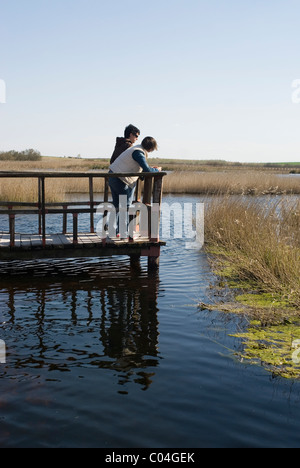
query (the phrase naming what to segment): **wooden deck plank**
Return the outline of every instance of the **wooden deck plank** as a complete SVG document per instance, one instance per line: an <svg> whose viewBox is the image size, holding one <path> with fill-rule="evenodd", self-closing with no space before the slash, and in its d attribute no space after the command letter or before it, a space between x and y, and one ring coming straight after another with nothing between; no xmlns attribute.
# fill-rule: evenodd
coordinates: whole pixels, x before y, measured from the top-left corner
<svg viewBox="0 0 300 468"><path fill-rule="evenodd" d="M71 244L71 243L66 237L66 235L62 234L57 234L58 242L60 243L60 247L63 248L66 246L70 246Z"/></svg>
<svg viewBox="0 0 300 468"><path fill-rule="evenodd" d="M21 246L22 250L30 250L31 246L31 242L30 237L28 234L21 234Z"/></svg>
<svg viewBox="0 0 300 468"><path fill-rule="evenodd" d="M42 241L42 236L40 235L31 235L30 237L31 245L33 248L37 247L41 247L43 246Z"/></svg>
<svg viewBox="0 0 300 468"><path fill-rule="evenodd" d="M3 233L1 238L0 241L0 248L6 248L10 246L10 235L7 233Z"/></svg>
<svg viewBox="0 0 300 468"><path fill-rule="evenodd" d="M46 244L44 247L42 236L37 234L16 234L14 247L10 247L10 237L8 233L2 233L0 240L0 260L20 260L56 258L87 257L95 257L119 255L140 256L151 256L153 249L159 249L165 242L154 242L144 237L139 237L130 242L128 239L122 239L116 238L112 239L108 239L103 243L101 238L92 233L80 233L78 236L78 244L73 244L73 234L52 234L46 236Z"/></svg>
<svg viewBox="0 0 300 468"><path fill-rule="evenodd" d="M78 244L73 244L73 235L69 233L67 234L50 234L46 235L46 247L64 248L68 247L72 248L79 244L95 246L104 244L102 240L97 234L91 233L78 233ZM16 232L15 237L16 247L23 249L36 248L43 247L43 243L42 236L38 234L17 234ZM124 239L116 237L105 239L105 243L120 245L125 245L129 243L149 243L149 237L139 236L135 238L130 242L128 238ZM0 248L8 246L10 242L10 237L8 233L0 233Z"/></svg>
<svg viewBox="0 0 300 468"><path fill-rule="evenodd" d="M58 236L57 234L53 234L46 236L46 244L50 243L52 247L60 247L61 245L61 241Z"/></svg>
<svg viewBox="0 0 300 468"><path fill-rule="evenodd" d="M81 239L83 237L85 241L86 243L87 241L95 244L102 243L102 238L100 237L95 233L83 233L85 234L80 234Z"/></svg>
<svg viewBox="0 0 300 468"><path fill-rule="evenodd" d="M101 243L102 245L102 241L98 236L92 235L86 235L80 234L78 238L78 244L82 244L85 248L91 248L99 246Z"/></svg>
<svg viewBox="0 0 300 468"><path fill-rule="evenodd" d="M15 237L15 248L21 248L21 234L17 234L16 232Z"/></svg>
<svg viewBox="0 0 300 468"><path fill-rule="evenodd" d="M79 234L78 239L80 243L91 244L96 244L102 241L96 236L90 236L87 234Z"/></svg>

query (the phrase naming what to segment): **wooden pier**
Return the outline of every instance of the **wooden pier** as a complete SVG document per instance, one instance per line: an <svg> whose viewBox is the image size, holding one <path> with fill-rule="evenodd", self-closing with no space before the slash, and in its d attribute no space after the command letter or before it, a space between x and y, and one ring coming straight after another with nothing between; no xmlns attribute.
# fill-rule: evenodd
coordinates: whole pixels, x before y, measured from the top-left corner
<svg viewBox="0 0 300 468"><path fill-rule="evenodd" d="M107 214L106 209L109 205L109 188L108 181L109 177L119 177L125 175L99 172L51 172L0 172L0 183L5 179L14 179L16 184L21 184L24 178L37 180L37 202L0 202L0 215L9 217L9 230L5 231L0 224L0 260L26 260L52 258L96 257L118 255L128 255L133 262L143 256L148 257L148 268L157 268L159 264L160 249L165 243L159 239L160 210L162 197L163 178L166 174L162 172L140 173L127 175L139 177L137 184L133 206L135 206L134 213L131 218L129 236L124 239L106 236L104 225L100 235L95 231L95 215L103 206L103 224ZM55 178L66 179L70 178L87 179L89 196L87 201L65 201L53 203L47 202L47 180ZM16 232L16 220L21 217L31 215L34 219L29 223L35 223L36 229L33 234ZM51 215L62 215L62 223L60 232L51 233L47 228L47 222ZM95 178L102 178L105 183L101 200L95 200L94 185ZM89 217L89 227L83 232L79 232L79 219L82 214ZM148 221L141 226L140 214L142 210L145 216L145 208ZM68 221L72 216L72 227L69 231Z"/></svg>

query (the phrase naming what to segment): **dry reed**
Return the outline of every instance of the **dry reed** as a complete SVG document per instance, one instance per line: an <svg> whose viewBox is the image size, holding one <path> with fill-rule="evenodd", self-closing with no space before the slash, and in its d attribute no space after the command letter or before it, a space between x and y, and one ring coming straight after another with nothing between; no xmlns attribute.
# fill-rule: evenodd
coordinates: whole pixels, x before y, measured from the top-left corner
<svg viewBox="0 0 300 468"><path fill-rule="evenodd" d="M1 179L0 188L0 201L36 203L38 200L38 180L29 178L27 179ZM67 194L78 193L88 193L89 189L89 183L88 179L77 178L63 179L65 178L51 179L46 179L46 200L48 203L65 201ZM103 192L104 183L102 179L94 179L94 188L95 192Z"/></svg>
<svg viewBox="0 0 300 468"><path fill-rule="evenodd" d="M190 172L174 172L168 175L164 181L164 193L180 193L203 194L209 195L220 194L253 195L280 194L300 194L300 184L298 178L280 176L269 173L257 171L233 171L229 172L212 172L208 173Z"/></svg>
<svg viewBox="0 0 300 468"><path fill-rule="evenodd" d="M40 161L0 161L0 170L4 172L17 172L46 171L85 172L91 170L95 165L94 161L63 158L44 158ZM1 179L0 184L0 201L24 202L33 203L38 201L38 184L37 179L11 179ZM77 178L69 178L65 179L60 178L56 179L46 179L46 198L49 203L64 201L66 194L75 193L88 193L89 189L89 183L87 179ZM102 179L94 178L94 188L95 192L103 192L104 188L104 183Z"/></svg>
<svg viewBox="0 0 300 468"><path fill-rule="evenodd" d="M212 171L210 166L210 172L199 172L196 164L194 171L174 171L164 178L164 193L179 193L202 194L243 194L254 195L277 194L300 194L299 177L282 177L265 170L253 170L237 169L225 170L222 166L217 170ZM0 161L0 171L44 171L51 170L58 171L85 172L93 170L107 170L109 160L94 160L44 157L39 161ZM37 200L37 181L23 180L17 183L12 179L2 180L0 187L0 200L7 201L20 201L33 202ZM86 180L80 179L55 179L47 181L47 201L63 201L66 194L71 193L88 193L88 184ZM94 192L103 192L103 180L94 178Z"/></svg>
<svg viewBox="0 0 300 468"><path fill-rule="evenodd" d="M300 200L287 197L277 202L264 203L243 197L226 197L211 202L206 212L205 229L206 248L215 255L227 269L229 275L243 281L259 292L272 294L276 297L294 307L300 307Z"/></svg>

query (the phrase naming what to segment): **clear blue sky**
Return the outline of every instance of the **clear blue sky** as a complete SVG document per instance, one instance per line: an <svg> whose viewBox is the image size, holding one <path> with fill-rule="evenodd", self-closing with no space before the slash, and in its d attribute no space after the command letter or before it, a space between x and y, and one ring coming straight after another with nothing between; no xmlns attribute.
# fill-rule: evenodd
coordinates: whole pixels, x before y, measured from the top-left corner
<svg viewBox="0 0 300 468"><path fill-rule="evenodd" d="M6 103L0 103L0 150L35 148L45 155L95 157L110 157L116 136L121 136L126 125L131 122L140 128L142 136L152 135L158 140L159 150L155 155L161 157L247 161L300 161L300 104L292 102L292 82L300 77L300 0L131 0L0 0L0 79L6 83Z"/></svg>

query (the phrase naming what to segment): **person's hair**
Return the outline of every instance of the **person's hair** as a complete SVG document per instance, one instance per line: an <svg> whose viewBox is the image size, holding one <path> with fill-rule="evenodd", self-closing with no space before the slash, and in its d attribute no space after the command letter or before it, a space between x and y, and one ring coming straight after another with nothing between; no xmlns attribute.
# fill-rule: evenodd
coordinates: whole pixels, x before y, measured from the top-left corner
<svg viewBox="0 0 300 468"><path fill-rule="evenodd" d="M158 149L158 145L156 141L156 140L152 137L149 136L144 138L141 144L144 149L149 152L153 151Z"/></svg>
<svg viewBox="0 0 300 468"><path fill-rule="evenodd" d="M130 124L125 129L124 134L125 138L129 138L130 136L130 134L139 135L140 135L140 130L136 127L134 125Z"/></svg>

